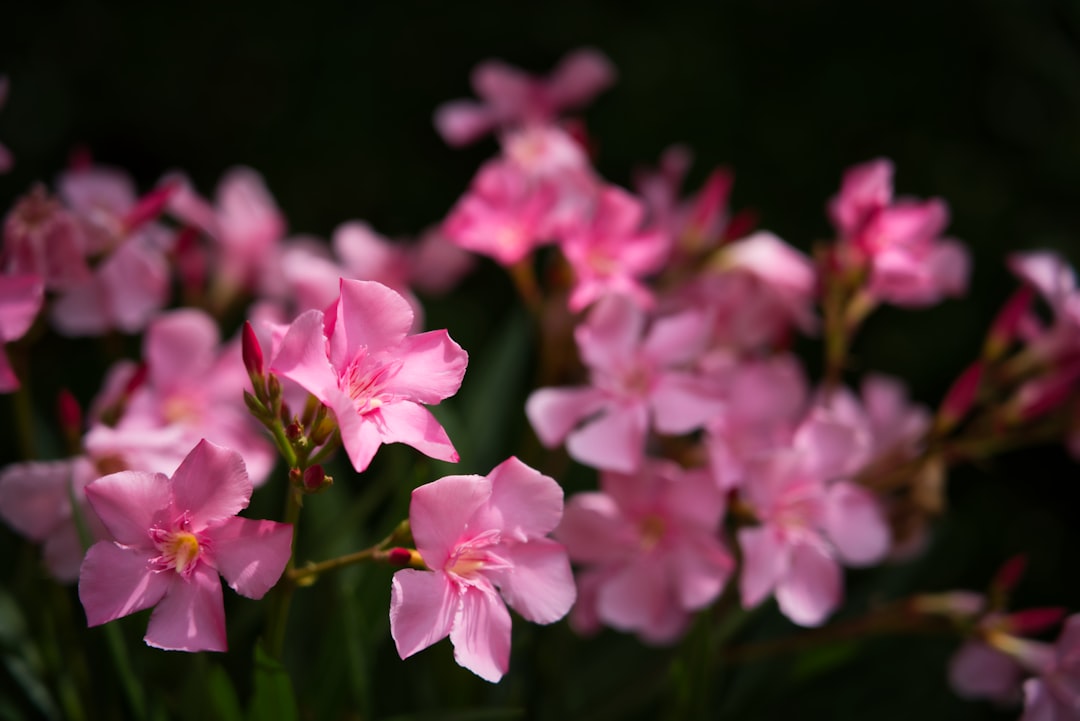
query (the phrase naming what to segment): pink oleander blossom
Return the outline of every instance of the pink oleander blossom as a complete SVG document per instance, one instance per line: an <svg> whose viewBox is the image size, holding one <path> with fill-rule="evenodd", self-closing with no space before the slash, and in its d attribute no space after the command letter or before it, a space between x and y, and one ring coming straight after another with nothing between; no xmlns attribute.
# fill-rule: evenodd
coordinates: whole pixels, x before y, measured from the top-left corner
<svg viewBox="0 0 1080 721"><path fill-rule="evenodd" d="M948 210L944 201L935 198L925 201L903 198L893 199L893 164L884 158L847 169L839 193L830 200L828 208L830 217L839 233L839 251L842 262L869 269L867 292L875 299L901 306L920 307L935 304L947 296L958 296L966 292L971 262L967 249L956 240L940 237L948 221Z"/></svg>
<svg viewBox="0 0 1080 721"><path fill-rule="evenodd" d="M450 636L456 661L485 680L496 682L509 670L511 620L507 604L532 623L548 624L563 618L575 600L575 589L565 547L547 537L563 516L563 492L556 482L512 457L495 468L488 476L448 476L413 490L409 519L417 550L430 571L408 569L399 571L393 576L390 613L391 632L400 656L404 659Z"/></svg>
<svg viewBox="0 0 1080 721"><path fill-rule="evenodd" d="M253 487L238 453L202 440L186 457L171 478L159 473L125 471L100 478L86 487L86 497L114 540L100 541L90 548L80 570L79 595L91 627L155 606L144 640L148 645L169 650L198 651L225 651L227 647L224 608L219 574L238 594L259 600L278 581L291 554L292 528L289 524L241 518L235 514L247 507Z"/></svg>
<svg viewBox="0 0 1080 721"><path fill-rule="evenodd" d="M17 340L27 333L34 321L44 301L44 289L42 279L35 275L0 275L0 393L9 393L18 389L20 384L3 348L4 344Z"/></svg>
<svg viewBox="0 0 1080 721"><path fill-rule="evenodd" d="M301 385L333 411L340 429L342 441L356 471L365 470L381 443L403 442L434 458L454 462L459 458L444 429L423 405L434 405L458 392L469 357L444 329L408 336L414 314L403 296L377 282L341 279L339 299L324 313L313 309L300 315L287 329L270 364L270 370Z"/></svg>
<svg viewBox="0 0 1080 721"><path fill-rule="evenodd" d="M555 537L565 544L572 560L585 566L581 583L587 587L573 613L575 626L587 631L595 622L634 633L653 643L672 642L685 631L693 612L711 604L719 596L735 566L733 557L719 538L719 527L725 511L724 495L703 470L687 471L668 461L647 461L638 472L628 475L609 473L601 474L601 492L575 494L570 500Z"/></svg>
<svg viewBox="0 0 1080 721"><path fill-rule="evenodd" d="M475 68L471 77L473 89L482 101L458 100L443 104L436 111L434 122L437 130L447 143L453 146L467 145L495 129L534 123L550 123L562 110L581 106L614 82L615 70L607 58L595 50L583 49L567 55L547 78L538 78L498 60L485 61Z"/></svg>
<svg viewBox="0 0 1080 721"><path fill-rule="evenodd" d="M38 184L27 194L19 199L4 219L3 232L3 246L0 252L0 272L14 275L29 274L41 276L47 290L59 290L87 281L92 275L86 258L88 241L84 229L73 214Z"/></svg>
<svg viewBox="0 0 1080 721"><path fill-rule="evenodd" d="M114 424L96 423L89 431L84 442L89 452L98 457L113 456L121 458L128 469L169 473L179 465L188 450L202 438L231 448L240 453L255 485L263 484L277 460L274 449L244 405L241 392L248 382L237 340L221 347L217 324L206 312L193 309L179 309L159 316L148 328L142 344L146 373L135 387L127 389L123 413ZM129 379L116 378L110 381L109 387L114 395L118 385L130 385L130 367L125 366L117 373Z"/></svg>
<svg viewBox="0 0 1080 721"><path fill-rule="evenodd" d="M579 312L607 294L625 295L642 307L650 307L654 302L653 296L641 280L659 271L668 258L672 243L670 235L663 230L643 227L645 216L644 206L636 197L616 186L606 186L599 190L592 212L564 229L559 245L574 272L575 278L568 305L571 311Z"/></svg>
<svg viewBox="0 0 1080 721"><path fill-rule="evenodd" d="M583 359L590 372L590 386L541 388L532 393L526 403L526 414L540 441L549 448L564 441L571 457L592 467L626 473L636 470L644 457L648 430L670 435L682 435L702 427L723 405L711 383L693 370L693 363L706 344L709 319L694 310L656 319L646 331L646 313L625 298L613 296L597 304L574 333Z"/></svg>

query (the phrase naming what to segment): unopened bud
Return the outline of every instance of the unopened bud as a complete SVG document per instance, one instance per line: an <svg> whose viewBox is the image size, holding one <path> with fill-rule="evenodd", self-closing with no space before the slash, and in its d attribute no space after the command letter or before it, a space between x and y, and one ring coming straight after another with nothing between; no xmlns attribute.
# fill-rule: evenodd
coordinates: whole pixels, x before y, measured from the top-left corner
<svg viewBox="0 0 1080 721"><path fill-rule="evenodd" d="M315 447L323 445L330 437L337 428L337 424L333 418L325 415L320 421L316 427L312 429L310 436L311 441Z"/></svg>
<svg viewBox="0 0 1080 721"><path fill-rule="evenodd" d="M386 554L386 560L391 565L400 567L415 566L423 566L423 561L417 550L401 547L395 547L388 550Z"/></svg>
<svg viewBox="0 0 1080 721"><path fill-rule="evenodd" d="M997 594L1009 593L1013 591L1023 576L1027 566L1027 558L1025 554L1017 554L1006 561L996 573L991 583L991 591Z"/></svg>
<svg viewBox="0 0 1080 721"><path fill-rule="evenodd" d="M306 469L303 474L302 479L302 484L303 488L306 493L316 493L324 490L333 483L333 478L325 474L323 467L319 463Z"/></svg>
<svg viewBox="0 0 1080 721"><path fill-rule="evenodd" d="M983 360L992 361L997 359L1006 351L1016 335L1019 325L1028 312L1034 298L1034 291L1032 287L1025 284L1018 289L1009 299L996 316L987 335L982 352Z"/></svg>
<svg viewBox="0 0 1080 721"><path fill-rule="evenodd" d="M244 365L256 388L256 393L258 391L264 371L264 359L261 347L250 321L245 321L242 330L242 356Z"/></svg>
<svg viewBox="0 0 1080 721"><path fill-rule="evenodd" d="M57 401L57 411L60 425L65 435L79 437L82 429L82 410L76 398L67 388L61 388L58 394Z"/></svg>
<svg viewBox="0 0 1080 721"><path fill-rule="evenodd" d="M157 188L144 195L128 213L124 219L124 227L130 232L155 219L162 213L169 199L179 187L179 183L175 180L167 181Z"/></svg>
<svg viewBox="0 0 1080 721"><path fill-rule="evenodd" d="M284 430L285 436L291 441L297 441L303 437L303 429L299 422L294 420L287 424Z"/></svg>
<svg viewBox="0 0 1080 721"><path fill-rule="evenodd" d="M1012 613L1005 617L1005 623L1009 631L1017 635L1028 636L1039 634L1059 624L1067 614L1067 610L1063 607L1044 607L1024 610Z"/></svg>
<svg viewBox="0 0 1080 721"><path fill-rule="evenodd" d="M976 400L981 381L984 366L982 362L977 360L966 368L954 382L947 392L938 410L936 422L936 428L939 433L948 431L955 427L970 411Z"/></svg>
<svg viewBox="0 0 1080 721"><path fill-rule="evenodd" d="M1056 370L1049 376L1034 379L1024 384L1017 392L1009 405L1012 418L1020 422L1028 421L1042 416L1062 405L1077 393L1080 376L1080 363L1075 362Z"/></svg>

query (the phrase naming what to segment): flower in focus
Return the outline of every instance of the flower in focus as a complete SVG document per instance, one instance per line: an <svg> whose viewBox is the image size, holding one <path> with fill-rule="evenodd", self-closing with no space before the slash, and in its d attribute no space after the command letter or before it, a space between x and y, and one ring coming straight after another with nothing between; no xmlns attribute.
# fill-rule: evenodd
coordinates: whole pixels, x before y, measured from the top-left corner
<svg viewBox="0 0 1080 721"><path fill-rule="evenodd" d="M413 490L410 511L410 523L418 552L431 571L407 569L396 572L393 578L390 613L391 632L401 658L408 657L449 636L458 663L488 681L497 682L509 668L511 618L506 603L529 621L547 625L565 616L575 599L575 588L565 548L545 536L559 524L563 509L563 492L556 482L512 457L495 468L488 476L448 476Z"/></svg>
<svg viewBox="0 0 1080 721"><path fill-rule="evenodd" d="M238 453L203 440L189 453L171 478L159 473L125 471L105 476L86 486L86 497L114 540L98 542L87 551L79 576L79 596L91 627L155 606L144 640L148 645L169 650L227 650L224 610L219 574L237 593L258 600L278 581L291 554L292 528L289 524L236 517L248 504L253 487Z"/></svg>
<svg viewBox="0 0 1080 721"><path fill-rule="evenodd" d="M423 405L434 405L458 392L469 357L444 329L408 336L414 313L403 296L378 282L341 279L339 299L326 313L314 309L303 313L288 327L270 364L270 370L299 384L333 411L340 429L343 444L356 470L365 470L381 443L402 442L438 460L457 462L458 456L444 429Z"/></svg>

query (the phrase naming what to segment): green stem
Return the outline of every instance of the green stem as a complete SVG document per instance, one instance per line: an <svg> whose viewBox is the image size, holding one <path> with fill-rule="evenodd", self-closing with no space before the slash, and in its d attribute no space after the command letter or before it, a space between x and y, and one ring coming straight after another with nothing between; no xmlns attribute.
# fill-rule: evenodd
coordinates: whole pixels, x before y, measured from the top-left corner
<svg viewBox="0 0 1080 721"><path fill-rule="evenodd" d="M319 562L309 562L301 568L293 568L288 571L291 580L298 585L310 585L320 574L367 561L384 562L388 561L389 547L398 545L406 539L410 532L405 522L399 525L395 531L378 543L368 548L338 557ZM426 569L426 565L421 561L418 554L414 554L413 560L408 565L413 568Z"/></svg>
<svg viewBox="0 0 1080 721"><path fill-rule="evenodd" d="M291 576L294 564L298 525L301 505L301 492L289 483L287 493L283 521L293 526L292 547L290 557L282 577L273 590L268 609L266 639L264 643L265 650L275 659L282 660L286 629L291 598L296 586Z"/></svg>
<svg viewBox="0 0 1080 721"><path fill-rule="evenodd" d="M146 718L144 700L141 687L134 674L120 628L115 624L110 623L103 626L113 665L112 672L119 676L124 695L133 713L133 718Z"/></svg>

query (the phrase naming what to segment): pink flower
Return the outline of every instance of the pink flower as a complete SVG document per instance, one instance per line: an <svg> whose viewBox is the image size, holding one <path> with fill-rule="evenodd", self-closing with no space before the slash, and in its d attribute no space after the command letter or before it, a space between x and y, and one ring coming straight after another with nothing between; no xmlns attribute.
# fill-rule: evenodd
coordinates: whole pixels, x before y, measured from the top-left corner
<svg viewBox="0 0 1080 721"><path fill-rule="evenodd" d="M575 273L575 283L568 302L571 311L581 311L606 294L627 295L643 308L653 304L653 296L641 282L641 278L659 271L667 259L671 246L671 237L664 231L643 229L644 206L637 198L615 186L606 186L599 191L593 213L567 229L559 245Z"/></svg>
<svg viewBox="0 0 1080 721"><path fill-rule="evenodd" d="M269 369L299 384L331 409L335 415L347 453L357 471L365 470L381 443L403 442L434 458L454 462L459 458L444 429L421 404L434 405L457 392L467 365L468 355L442 330L408 336L414 317L408 303L401 295L377 282L341 279L339 300L325 313L314 310L303 313L288 327Z"/></svg>
<svg viewBox="0 0 1080 721"><path fill-rule="evenodd" d="M459 100L443 104L435 111L435 128L448 144L455 146L467 145L496 128L532 123L549 123L561 110L582 105L614 82L615 71L609 60L595 50L583 49L566 56L546 79L538 78L497 60L486 61L474 69L471 79L473 89L483 102Z"/></svg>
<svg viewBox="0 0 1080 721"><path fill-rule="evenodd" d="M565 544L572 560L588 565L590 595L579 599L578 605L588 604L580 613L593 616L598 621L621 630L636 632L648 641L660 643L673 641L685 630L692 612L710 605L721 593L734 567L734 560L717 536L725 508L724 496L704 471L685 471L670 461L649 461L633 475L605 473L601 477L602 492L578 494L571 498L555 536Z"/></svg>
<svg viewBox="0 0 1080 721"><path fill-rule="evenodd" d="M58 290L84 282L92 276L86 259L88 240L83 228L74 215L39 185L34 187L28 194L20 198L4 219L3 234L3 247L0 260L3 272L9 274L31 274L41 276L47 289Z"/></svg>
<svg viewBox="0 0 1080 721"><path fill-rule="evenodd" d="M637 469L643 459L647 434L651 427L663 434L680 435L697 429L722 408L722 402L708 382L689 368L705 345L708 326L706 318L695 310L657 319L646 332L646 314L626 299L615 296L598 303L575 334L582 358L590 371L590 385L581 387L543 388L533 391L526 404L526 415L544 446L553 447L565 439L568 453L581 463L602 469L628 473Z"/></svg>
<svg viewBox="0 0 1080 721"><path fill-rule="evenodd" d="M564 546L546 537L559 523L563 509L563 495L558 483L512 457L495 468L488 476L448 476L413 490L410 511L410 522L417 549L430 571L400 570L393 577L390 613L391 632L400 656L406 658L450 635L457 662L488 681L496 682L509 670L511 620L506 603L529 621L547 625L563 617L575 600L575 587Z"/></svg>
<svg viewBox="0 0 1080 721"><path fill-rule="evenodd" d="M292 552L293 528L285 523L236 517L252 496L252 481L248 477L239 453L201 440L187 456L171 478L159 473L125 471L100 478L85 488L87 497L114 540L95 543L86 554L79 577L79 597L91 627L155 606L144 640L154 648L178 651L226 651L225 608L217 575L221 574L232 589L249 598L262 598L279 579Z"/></svg>
<svg viewBox="0 0 1080 721"><path fill-rule="evenodd" d="M893 165L887 159L878 159L846 170L839 194L829 201L829 214L840 235L840 252L845 261L860 267L867 264L869 271L868 292L877 299L897 305L912 307L933 305L946 296L957 296L965 293L970 272L970 258L965 248L957 241L939 237L948 222L948 209L944 202L937 198L924 201L902 198L894 200L892 184Z"/></svg>
<svg viewBox="0 0 1080 721"><path fill-rule="evenodd" d="M1029 659L1021 659L1028 667L1037 670L1037 675L1024 682L1023 687L1025 709L1020 721L1080 721L1080 615L1072 615L1066 621L1063 631L1051 649L1035 654Z"/></svg>
<svg viewBox="0 0 1080 721"><path fill-rule="evenodd" d="M7 393L17 390L20 385L3 349L3 344L20 339L30 328L44 300L44 290L42 279L35 275L0 275L0 393Z"/></svg>
<svg viewBox="0 0 1080 721"><path fill-rule="evenodd" d="M144 640L148 645L169 650L227 650L224 610L219 574L239 594L258 600L278 581L291 554L292 527L287 524L236 517L248 504L253 487L238 453L203 440L188 455L172 477L156 473L126 471L106 476L85 487L87 498L114 540L97 543L88 551L80 572L79 595L91 627L155 606Z"/></svg>

